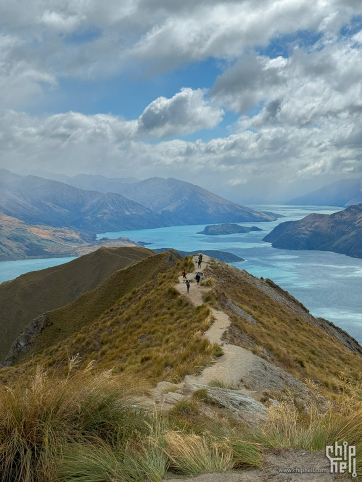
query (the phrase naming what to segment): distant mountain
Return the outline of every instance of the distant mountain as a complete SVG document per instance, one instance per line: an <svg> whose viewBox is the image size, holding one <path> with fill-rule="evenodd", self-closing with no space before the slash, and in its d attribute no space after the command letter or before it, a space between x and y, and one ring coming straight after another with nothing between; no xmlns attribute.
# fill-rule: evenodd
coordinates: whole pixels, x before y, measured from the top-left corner
<svg viewBox="0 0 362 482"><path fill-rule="evenodd" d="M67 184L76 187L86 190L92 190L106 193L108 192L121 193L123 186L129 184L141 181L138 179L133 177L119 178L110 178L100 175L80 174L72 177L61 174L57 174L39 170L34 172L34 175L48 179L59 181Z"/></svg>
<svg viewBox="0 0 362 482"><path fill-rule="evenodd" d="M0 284L0 330L1 334L0 341L0 361L4 359L12 344L33 318L45 312L67 305L77 299L81 294L94 289L110 277L115 272L150 256L154 256L153 251L140 247L103 248L65 264L42 270L27 273L13 280Z"/></svg>
<svg viewBox="0 0 362 482"><path fill-rule="evenodd" d="M49 180L34 176L22 176L13 174L6 170L0 169L0 211L9 216L14 217L30 224L44 224L57 227L69 227L95 233L100 232L153 228L163 226L160 218L149 209L117 193L104 193L82 190L58 181Z"/></svg>
<svg viewBox="0 0 362 482"><path fill-rule="evenodd" d="M46 226L36 225L30 225L13 217L7 216L0 212L0 261L40 257L44 258L49 257L70 256L74 256L78 247L85 246L92 241L92 236L66 228L54 228Z"/></svg>
<svg viewBox="0 0 362 482"><path fill-rule="evenodd" d="M332 251L354 257L362 258L362 204L351 206L344 210L331 215L315 214L311 214L298 221L292 221L281 223L268 234L263 240L272 243L272 247L286 249L296 249Z"/></svg>
<svg viewBox="0 0 362 482"><path fill-rule="evenodd" d="M197 234L212 235L222 235L242 233L248 233L252 231L263 231L259 228L254 226L250 227L245 226L241 226L237 224L229 223L224 224L214 225L209 225L205 227L203 231L197 233Z"/></svg>
<svg viewBox="0 0 362 482"><path fill-rule="evenodd" d="M362 179L342 179L317 190L290 200L285 204L292 205L303 205L342 206L347 206L362 203Z"/></svg>
<svg viewBox="0 0 362 482"><path fill-rule="evenodd" d="M87 254L98 249L102 246L111 247L121 247L139 244L125 237L121 237L117 239L110 239L104 238L100 240L95 240L95 236L82 231L59 227L53 227L42 225L31 225L13 217L8 216L0 212L0 261L9 261L33 258L48 258L70 256L77 256Z"/></svg>
<svg viewBox="0 0 362 482"><path fill-rule="evenodd" d="M272 215L268 215L250 208L244 207L216 195L196 185L186 182L171 178L166 179L155 177L133 184L125 185L122 190L123 195L147 207L159 215L165 225L178 225L211 223L230 222L240 222L251 221L255 222L270 221L277 219Z"/></svg>
<svg viewBox="0 0 362 482"><path fill-rule="evenodd" d="M272 213L266 214L237 204L222 198L198 186L174 179L153 178L133 183L114 182L113 186L118 192L101 193L96 191L87 191L64 183L35 176L20 176L0 168L0 211L31 224L46 224L52 226L64 226L90 232L101 232L152 228L164 226L228 222L251 222L271 221L277 219ZM94 176L98 179L109 182L109 186L115 180ZM79 175L77 179L93 179L93 176Z"/></svg>

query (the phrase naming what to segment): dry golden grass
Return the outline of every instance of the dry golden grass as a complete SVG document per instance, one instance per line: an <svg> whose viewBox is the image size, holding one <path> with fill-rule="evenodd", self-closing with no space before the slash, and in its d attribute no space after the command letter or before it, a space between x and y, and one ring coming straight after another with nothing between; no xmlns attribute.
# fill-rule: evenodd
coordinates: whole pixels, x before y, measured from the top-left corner
<svg viewBox="0 0 362 482"><path fill-rule="evenodd" d="M240 345L263 357L268 356L270 361L303 381L309 379L317 382L325 395L332 396L340 392L342 374L354 380L358 380L362 371L362 356L349 350L333 336L325 331L309 322L294 311L270 297L248 279L252 275L236 276L230 267L215 263L211 269L211 275L219 281L212 293L206 294L213 304L217 303L229 314L236 333L232 342ZM257 323L253 324L244 318L239 317L224 305L227 298L231 299L235 304L253 316Z"/></svg>
<svg viewBox="0 0 362 482"><path fill-rule="evenodd" d="M160 273L154 272L151 280L129 292L101 315L65 340L51 346L21 365L12 369L2 369L0 375L4 381L33 369L38 363L57 372L66 372L65 359L79 355L83 361L83 367L93 361L100 370L112 368L117 373L136 374L155 382L161 380L180 381L187 374L196 373L212 361L215 357L220 355L220 347L209 343L203 336L203 332L207 330L213 320L208 306L195 307L174 288L177 278L183 267L180 261L175 267ZM152 262L150 258L139 264L147 266ZM127 270L135 271L135 267L131 267ZM162 253L161 258L165 257L168 253ZM191 262L187 257L185 264ZM80 310L77 316L81 317Z"/></svg>

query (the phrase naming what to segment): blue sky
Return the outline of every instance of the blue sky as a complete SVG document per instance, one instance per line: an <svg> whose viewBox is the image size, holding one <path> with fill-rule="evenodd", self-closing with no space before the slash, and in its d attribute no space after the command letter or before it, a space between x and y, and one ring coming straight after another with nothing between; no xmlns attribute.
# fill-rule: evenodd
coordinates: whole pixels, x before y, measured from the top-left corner
<svg viewBox="0 0 362 482"><path fill-rule="evenodd" d="M165 0L85 0L81 2L74 0L21 0L0 4L0 166L21 173L38 169L71 175L86 173L123 177L171 176L196 183L239 202L277 202L341 178L361 175L362 49L362 5L352 0L299 0L221 1L217 0L172 2Z"/></svg>

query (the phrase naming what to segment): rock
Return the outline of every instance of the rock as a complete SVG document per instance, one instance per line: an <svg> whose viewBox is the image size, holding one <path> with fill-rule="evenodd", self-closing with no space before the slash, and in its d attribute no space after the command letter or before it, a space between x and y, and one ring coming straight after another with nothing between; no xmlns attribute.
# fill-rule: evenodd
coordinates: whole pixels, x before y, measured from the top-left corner
<svg viewBox="0 0 362 482"><path fill-rule="evenodd" d="M234 390L195 384L185 383L183 392L191 391L193 393L201 389L206 390L207 396L205 403L221 408L225 408L233 415L244 420L246 422L254 425L267 420L267 410L265 406L251 397L247 396L239 390Z"/></svg>

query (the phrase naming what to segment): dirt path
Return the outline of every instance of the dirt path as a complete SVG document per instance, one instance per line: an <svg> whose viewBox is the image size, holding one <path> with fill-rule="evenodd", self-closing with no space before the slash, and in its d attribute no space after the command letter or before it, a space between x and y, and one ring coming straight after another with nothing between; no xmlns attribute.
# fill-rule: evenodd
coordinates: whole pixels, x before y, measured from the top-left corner
<svg viewBox="0 0 362 482"><path fill-rule="evenodd" d="M228 344L222 340L223 333L229 328L231 322L229 317L226 313L211 308L212 314L214 318L214 322L204 335L211 343L216 343L222 346L224 354L212 365L203 370L202 374L198 376L185 376L185 383L195 385L208 385L212 382L219 381L226 387L242 390L242 393L259 401L263 391L273 388L280 389L286 386L295 388L302 392L306 390L303 384L286 372L246 349L236 345ZM208 292L211 288L201 286L197 287L195 282L191 282L189 294L180 275L176 289L190 300L196 307L203 303L203 293ZM197 256L193 256L195 271L187 274L187 279L194 280L197 271L203 272L205 266L210 263L210 257L204 255L201 270L197 269Z"/></svg>
<svg viewBox="0 0 362 482"><path fill-rule="evenodd" d="M341 476L337 476L330 473L330 468L324 452L318 452L310 453L302 450L284 449L273 453L265 454L263 462L263 470L253 470L238 472L214 473L204 474L191 479L167 479L167 482L265 482L269 481L280 482L328 482L341 480Z"/></svg>

